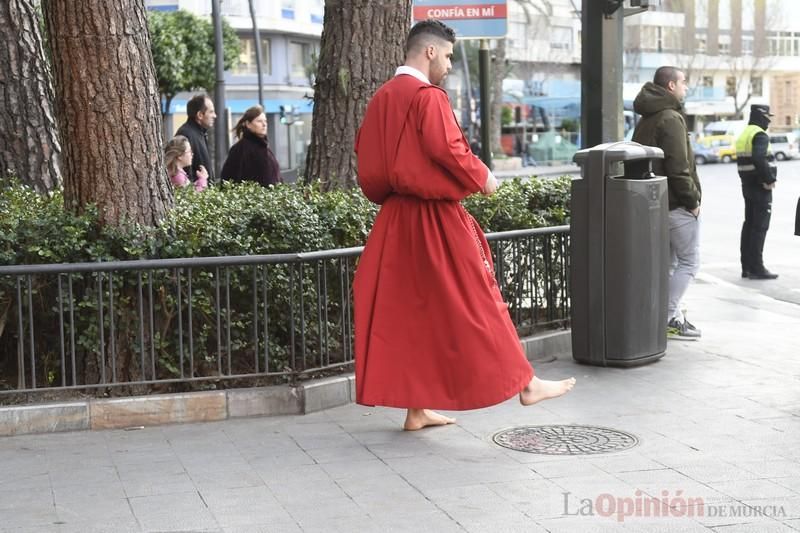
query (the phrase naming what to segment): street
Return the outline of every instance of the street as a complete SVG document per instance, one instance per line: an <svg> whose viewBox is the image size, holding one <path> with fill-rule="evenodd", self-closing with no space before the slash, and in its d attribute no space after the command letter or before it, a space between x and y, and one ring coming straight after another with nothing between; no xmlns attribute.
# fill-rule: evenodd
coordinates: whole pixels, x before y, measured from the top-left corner
<svg viewBox="0 0 800 533"><path fill-rule="evenodd" d="M779 300L800 304L800 272L797 267L800 250L800 237L794 235L794 219L797 202L800 195L800 160L788 160L775 163L778 167L778 184L773 194L773 213L764 250L764 259L766 267L781 276L776 280L766 281L742 280L739 259L739 242L744 210L744 204L735 163L702 165L697 167L703 191L701 237L701 278L708 276L754 290ZM500 171L495 173L501 180L516 175L538 175L542 177L551 177L568 174L579 175L579 168L569 165L555 167L526 167L518 171Z"/></svg>
<svg viewBox="0 0 800 533"><path fill-rule="evenodd" d="M797 268L800 251L800 237L794 235L794 225L795 211L800 190L800 160L778 162L778 184L773 195L773 211L764 251L764 262L768 269L779 274L779 279L772 281L743 280L740 276L739 243L744 207L739 180L735 164L717 164L698 166L703 192L701 238L701 275L713 276L723 281L750 288L776 299L800 304L800 273Z"/></svg>

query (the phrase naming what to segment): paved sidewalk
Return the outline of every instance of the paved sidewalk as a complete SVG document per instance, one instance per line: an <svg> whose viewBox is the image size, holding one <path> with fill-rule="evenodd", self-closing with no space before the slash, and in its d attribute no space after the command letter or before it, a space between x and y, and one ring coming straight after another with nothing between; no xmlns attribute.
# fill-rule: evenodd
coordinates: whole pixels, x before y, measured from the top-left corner
<svg viewBox="0 0 800 533"><path fill-rule="evenodd" d="M458 414L458 425L407 433L400 431L401 411L351 405L307 416L229 420L224 422L140 429L23 436L0 439L0 530L5 531L48 532L135 531L320 532L504 532L703 531L763 533L800 530L800 308L703 275L690 291L687 302L693 322L704 331L702 342L670 342L668 355L657 363L629 370L580 366L565 358L536 368L543 378L578 377L576 389L564 398L525 409L513 400L494 408ZM607 426L636 435L641 443L626 451L604 455L553 457L510 451L491 443L493 433L513 425L576 424ZM630 516L625 506L664 496L676 507L664 516ZM756 507L765 509L767 516L755 514Z"/></svg>

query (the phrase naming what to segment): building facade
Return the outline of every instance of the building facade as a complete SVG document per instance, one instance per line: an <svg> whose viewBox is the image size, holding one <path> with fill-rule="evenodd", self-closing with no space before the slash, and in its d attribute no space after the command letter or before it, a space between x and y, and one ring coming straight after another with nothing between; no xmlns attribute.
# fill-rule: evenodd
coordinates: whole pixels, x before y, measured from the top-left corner
<svg viewBox="0 0 800 533"><path fill-rule="evenodd" d="M581 0L509 0L508 5L508 34L506 44L506 58L514 64L513 76L524 82L524 91L526 96L541 96L562 97L569 86L577 86L577 94L580 95L580 63L581 59L580 36L581 23L580 14Z"/></svg>
<svg viewBox="0 0 800 533"><path fill-rule="evenodd" d="M623 96L628 107L644 82L651 80L656 69L665 64L682 68L688 74L690 90L685 109L693 128L700 133L704 125L714 121L746 118L751 103L771 104L776 115L773 128L797 129L800 109L800 3L795 0L651 0L649 11L624 18L624 49ZM515 65L509 87L521 88L528 97L572 98L579 89L581 54L581 0L509 0L509 29L506 55Z"/></svg>
<svg viewBox="0 0 800 533"><path fill-rule="evenodd" d="M771 104L777 116L773 122L773 129L793 129L798 127L799 102L795 96L800 80L795 73L800 69L800 3L792 0L662 0L651 11L625 20L625 82L637 85L649 80L660 65L676 65L686 71L690 90L685 108L697 132L710 121L748 118L750 103Z"/></svg>
<svg viewBox="0 0 800 533"><path fill-rule="evenodd" d="M282 169L296 168L303 164L310 135L313 100L313 80L319 48L324 12L324 0L271 0L254 2L261 46L264 105L268 120L268 133L271 145ZM225 73L227 113L218 112L221 119L225 115L229 130L248 107L258 104L258 82L254 34L248 0L225 0L221 5L221 13L238 34L241 45L240 64ZM149 10L172 10L183 9L203 17L211 17L211 2L207 0L145 0ZM186 103L193 94L181 92L172 103L173 131L186 119ZM285 109L291 108L293 112L288 114L291 124L282 124L280 118L281 106Z"/></svg>
<svg viewBox="0 0 800 533"><path fill-rule="evenodd" d="M690 93L685 104L691 127L699 133L710 122L747 117L750 103L770 103L776 115L773 129L797 129L800 104L800 2L790 0L652 0L649 11L625 18L623 90L626 108L659 66L670 64L684 69L689 77ZM301 167L310 137L314 70L323 26L324 0L274 0L254 2L261 40L264 95L271 143L283 169ZM561 119L580 113L581 15L582 0L509 0L506 56L512 70L506 81L507 102L533 101L552 116L551 124L557 127ZM222 14L240 37L242 48L240 65L225 74L229 124L233 124L245 109L257 103L256 55L248 0L226 0L221 3ZM210 17L210 0L146 0L149 9L185 9L197 15ZM456 108L463 106L459 67L455 65L449 84ZM173 103L174 130L185 120L185 104L191 94L180 94ZM280 123L280 107L292 106L296 120L290 125Z"/></svg>

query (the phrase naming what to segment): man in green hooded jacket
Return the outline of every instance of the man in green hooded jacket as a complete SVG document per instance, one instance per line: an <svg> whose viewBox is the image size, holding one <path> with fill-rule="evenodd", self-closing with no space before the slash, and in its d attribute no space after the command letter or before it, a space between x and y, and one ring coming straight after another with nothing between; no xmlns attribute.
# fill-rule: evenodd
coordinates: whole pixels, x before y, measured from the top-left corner
<svg viewBox="0 0 800 533"><path fill-rule="evenodd" d="M685 73L675 67L663 66L656 71L653 82L646 83L634 101L634 110L642 116L633 134L633 141L646 145L658 147L664 151L664 160L653 160L653 169L656 175L666 176L668 185L670 250L672 259L669 282L668 323L668 337L694 341L700 338L701 332L686 320L680 305L682 298L699 269L699 218L701 198L701 187L696 171L694 158L683 111L683 103L687 90Z"/></svg>

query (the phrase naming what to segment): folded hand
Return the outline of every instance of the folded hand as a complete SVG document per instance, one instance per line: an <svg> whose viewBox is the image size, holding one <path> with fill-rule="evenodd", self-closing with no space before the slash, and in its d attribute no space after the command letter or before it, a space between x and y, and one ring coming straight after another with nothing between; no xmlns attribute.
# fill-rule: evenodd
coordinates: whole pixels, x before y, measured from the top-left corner
<svg viewBox="0 0 800 533"><path fill-rule="evenodd" d="M489 175L482 191L481 192L485 195L490 195L494 193L498 187L498 183L496 179L493 174L489 173Z"/></svg>

